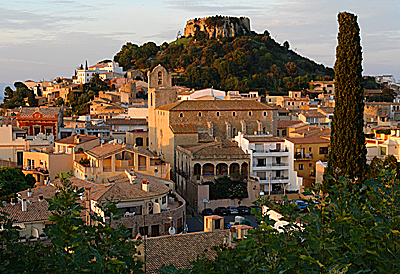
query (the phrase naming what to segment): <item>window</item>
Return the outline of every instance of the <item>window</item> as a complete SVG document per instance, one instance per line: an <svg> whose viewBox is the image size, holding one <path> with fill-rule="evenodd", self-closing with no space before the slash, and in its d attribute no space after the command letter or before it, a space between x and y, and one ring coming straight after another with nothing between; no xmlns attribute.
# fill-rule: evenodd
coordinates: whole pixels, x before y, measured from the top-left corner
<svg viewBox="0 0 400 274"><path fill-rule="evenodd" d="M198 116L201 117L202 115L201 111L200 113L199 111Z"/></svg>
<svg viewBox="0 0 400 274"><path fill-rule="evenodd" d="M312 147L309 147L309 152L312 152Z"/></svg>
<svg viewBox="0 0 400 274"><path fill-rule="evenodd" d="M160 235L159 230L159 225L152 225L151 228L151 236L154 237L158 236Z"/></svg>
<svg viewBox="0 0 400 274"><path fill-rule="evenodd" d="M46 131L46 135L49 135L53 133L53 132L52 128L46 128L45 131Z"/></svg>
<svg viewBox="0 0 400 274"><path fill-rule="evenodd" d="M215 229L220 229L220 220L216 220L215 223Z"/></svg>
<svg viewBox="0 0 400 274"><path fill-rule="evenodd" d="M23 164L23 153L22 151L18 151L17 154L17 164L18 166L22 166Z"/></svg>
<svg viewBox="0 0 400 274"><path fill-rule="evenodd" d="M266 166L266 159L264 159L260 158L262 159L257 159L257 167Z"/></svg>
<svg viewBox="0 0 400 274"><path fill-rule="evenodd" d="M38 135L39 134L41 129L40 126L35 126L34 129L34 135Z"/></svg>
<svg viewBox="0 0 400 274"><path fill-rule="evenodd" d="M312 167L312 163L309 163L309 167Z"/></svg>
<svg viewBox="0 0 400 274"><path fill-rule="evenodd" d="M148 235L148 228L146 225L145 227L141 227L139 228L139 232L142 236L147 235Z"/></svg>
<svg viewBox="0 0 400 274"><path fill-rule="evenodd" d="M286 130L282 130L282 136L285 137L286 135Z"/></svg>
<svg viewBox="0 0 400 274"><path fill-rule="evenodd" d="M303 170L304 169L304 165L303 164L299 164L299 170Z"/></svg>
<svg viewBox="0 0 400 274"><path fill-rule="evenodd" d="M220 116L220 112L216 112L216 116L219 117Z"/></svg>
<svg viewBox="0 0 400 274"><path fill-rule="evenodd" d="M236 128L232 128L232 131L233 137L237 135L237 129Z"/></svg>
<svg viewBox="0 0 400 274"><path fill-rule="evenodd" d="M236 112L234 112L236 111L232 112L232 116L236 116Z"/></svg>
<svg viewBox="0 0 400 274"><path fill-rule="evenodd" d="M319 150L319 154L324 155L328 154L328 147L320 147Z"/></svg>
<svg viewBox="0 0 400 274"><path fill-rule="evenodd" d="M252 116L252 112L250 110L248 113L249 116Z"/></svg>
<svg viewBox="0 0 400 274"><path fill-rule="evenodd" d="M143 138L142 137L138 137L137 139L136 137L136 145L139 146L143 146Z"/></svg>
<svg viewBox="0 0 400 274"><path fill-rule="evenodd" d="M263 116L267 116L267 112L265 110L263 113Z"/></svg>
<svg viewBox="0 0 400 274"><path fill-rule="evenodd" d="M183 118L182 117L184 116L182 112L179 114L179 117Z"/></svg>
<svg viewBox="0 0 400 274"><path fill-rule="evenodd" d="M257 177L261 178L259 179L262 180L266 180L266 172L257 172Z"/></svg>
<svg viewBox="0 0 400 274"><path fill-rule="evenodd" d="M166 196L163 196L162 199L162 204L165 204L166 202Z"/></svg>

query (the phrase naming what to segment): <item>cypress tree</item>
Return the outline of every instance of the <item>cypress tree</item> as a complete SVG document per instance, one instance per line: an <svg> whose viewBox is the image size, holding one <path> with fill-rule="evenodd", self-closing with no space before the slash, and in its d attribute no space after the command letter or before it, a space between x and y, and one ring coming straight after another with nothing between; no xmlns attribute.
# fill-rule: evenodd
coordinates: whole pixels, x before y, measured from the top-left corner
<svg viewBox="0 0 400 274"><path fill-rule="evenodd" d="M331 128L331 150L329 156L327 174L335 177L342 176L347 176L352 179L364 180L367 168L366 159L366 155L365 136L363 131L364 121L363 116L364 108L362 78L362 50L360 42L360 29L357 22L357 16L353 14L345 12L338 13L339 32L338 35L338 44L336 50L336 60L334 68L335 74L335 104L334 115Z"/></svg>

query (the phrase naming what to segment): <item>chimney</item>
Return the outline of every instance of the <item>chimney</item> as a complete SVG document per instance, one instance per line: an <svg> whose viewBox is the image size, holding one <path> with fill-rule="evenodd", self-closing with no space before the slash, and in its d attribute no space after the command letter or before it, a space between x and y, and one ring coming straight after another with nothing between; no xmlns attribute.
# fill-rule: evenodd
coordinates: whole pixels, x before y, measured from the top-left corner
<svg viewBox="0 0 400 274"><path fill-rule="evenodd" d="M147 192L149 192L149 183L147 179L143 179L142 182L142 189Z"/></svg>
<svg viewBox="0 0 400 274"><path fill-rule="evenodd" d="M32 196L32 192L30 188L29 187L27 194L28 197L31 197Z"/></svg>
<svg viewBox="0 0 400 274"><path fill-rule="evenodd" d="M38 201L43 201L44 199L42 194L40 194L38 198Z"/></svg>
<svg viewBox="0 0 400 274"><path fill-rule="evenodd" d="M23 198L22 201L22 211L25 212L27 211L27 202L26 198Z"/></svg>

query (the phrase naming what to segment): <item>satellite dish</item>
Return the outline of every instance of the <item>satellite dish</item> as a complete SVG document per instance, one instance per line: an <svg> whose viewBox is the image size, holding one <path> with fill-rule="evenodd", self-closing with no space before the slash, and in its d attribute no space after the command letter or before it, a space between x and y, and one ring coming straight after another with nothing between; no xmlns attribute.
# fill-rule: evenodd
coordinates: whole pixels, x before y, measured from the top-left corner
<svg viewBox="0 0 400 274"><path fill-rule="evenodd" d="M170 235L174 235L176 232L174 227L170 227L169 229L169 233Z"/></svg>

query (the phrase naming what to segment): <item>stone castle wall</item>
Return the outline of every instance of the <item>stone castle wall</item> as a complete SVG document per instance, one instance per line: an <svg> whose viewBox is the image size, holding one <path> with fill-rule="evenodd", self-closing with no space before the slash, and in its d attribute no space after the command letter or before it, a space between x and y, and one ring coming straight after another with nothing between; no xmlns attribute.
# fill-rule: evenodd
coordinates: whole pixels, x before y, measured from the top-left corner
<svg viewBox="0 0 400 274"><path fill-rule="evenodd" d="M240 17L240 18L224 16L225 17L207 17L199 19L192 19L186 22L186 26L184 32L184 36L187 37L194 36L197 29L206 33L208 39L212 38L225 37L234 37L246 34L250 32L250 19L246 17Z"/></svg>

